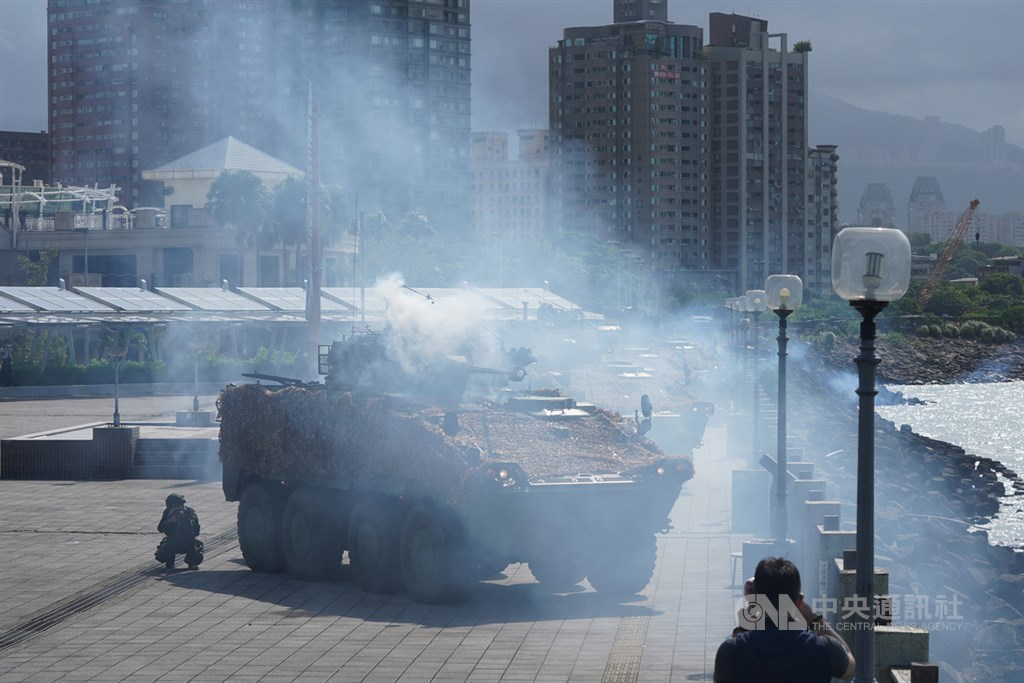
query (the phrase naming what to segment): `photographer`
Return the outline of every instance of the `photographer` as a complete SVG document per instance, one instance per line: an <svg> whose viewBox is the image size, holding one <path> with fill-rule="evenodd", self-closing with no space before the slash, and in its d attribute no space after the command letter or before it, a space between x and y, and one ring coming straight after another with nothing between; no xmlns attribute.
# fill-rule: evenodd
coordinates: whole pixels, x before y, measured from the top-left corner
<svg viewBox="0 0 1024 683"><path fill-rule="evenodd" d="M799 572L793 563L781 557L769 557L758 562L753 579L746 582L743 592L748 603L739 611L740 626L733 630L733 635L721 644L716 655L713 680L717 683L817 683L827 683L833 678L851 680L855 671L854 659L847 645L820 615L816 615L803 600Z"/></svg>

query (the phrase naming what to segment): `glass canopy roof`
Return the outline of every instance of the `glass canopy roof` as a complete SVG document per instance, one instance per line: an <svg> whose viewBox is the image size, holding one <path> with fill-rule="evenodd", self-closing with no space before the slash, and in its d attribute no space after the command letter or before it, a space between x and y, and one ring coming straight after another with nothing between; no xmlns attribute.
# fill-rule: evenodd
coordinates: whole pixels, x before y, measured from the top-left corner
<svg viewBox="0 0 1024 683"><path fill-rule="evenodd" d="M5 287L0 287L0 327L24 325L83 325L120 323L203 322L244 322L248 321L300 323L305 321L305 290L299 287L281 288L244 287L235 289L188 287L164 287L149 291L131 287L84 287L71 290L54 287ZM459 311L471 311L485 320L522 319L524 303L532 318L541 304L548 303L557 309L581 311L575 304L542 288L471 289L457 288L419 288L403 287L399 295L418 301L427 301ZM387 290L373 287L324 287L321 291L321 315L324 321L382 323L388 312ZM603 317L591 313L588 318Z"/></svg>

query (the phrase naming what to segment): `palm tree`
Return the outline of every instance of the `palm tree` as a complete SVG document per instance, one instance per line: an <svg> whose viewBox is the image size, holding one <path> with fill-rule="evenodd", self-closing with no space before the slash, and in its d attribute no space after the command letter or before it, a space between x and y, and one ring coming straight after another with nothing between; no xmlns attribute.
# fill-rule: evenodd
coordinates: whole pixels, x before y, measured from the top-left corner
<svg viewBox="0 0 1024 683"><path fill-rule="evenodd" d="M243 249L248 248L266 248L276 242L266 229L269 206L269 194L262 180L250 171L224 171L214 180L207 194L207 207L215 223L220 226L234 226L237 231L236 240L239 251L239 277L242 277Z"/></svg>
<svg viewBox="0 0 1024 683"><path fill-rule="evenodd" d="M299 247L305 239L307 190L306 185L299 177L289 176L274 188L271 199L271 207L269 215L269 232L273 234L275 241L280 243L282 248L282 264L285 285L291 284L293 278L289 276L288 248L292 245L296 245L296 265L297 267Z"/></svg>
<svg viewBox="0 0 1024 683"><path fill-rule="evenodd" d="M336 185L329 185L321 188L321 242L323 246L328 246L337 242L349 230L352 223L352 218L342 188Z"/></svg>

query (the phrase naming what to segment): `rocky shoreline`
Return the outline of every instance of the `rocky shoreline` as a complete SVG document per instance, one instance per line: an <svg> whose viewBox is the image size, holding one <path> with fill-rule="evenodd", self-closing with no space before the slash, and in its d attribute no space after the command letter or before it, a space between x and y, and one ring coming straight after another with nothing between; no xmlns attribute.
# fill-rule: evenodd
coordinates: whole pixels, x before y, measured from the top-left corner
<svg viewBox="0 0 1024 683"><path fill-rule="evenodd" d="M877 368L877 375L880 382L892 384L930 384L994 382L1012 380L1024 380L1024 340L1020 339L1010 343L1000 344L976 340L944 338L940 339L911 337L906 345L889 344L878 340L876 353L882 361ZM860 352L856 343L838 341L830 348L816 347L830 367L855 372L853 360Z"/></svg>
<svg viewBox="0 0 1024 683"><path fill-rule="evenodd" d="M1000 507L1000 497L1019 496L1021 515L1024 511L1024 480L999 462L966 453L962 448L924 437L876 417L875 434L876 492L876 551L879 566L889 570L891 596L922 596L933 605L940 599L957 602L959 620L948 614L943 627L930 629L930 659L942 667L944 680L968 682L1024 680L1024 553L989 544L986 532L975 527L988 522ZM790 408L814 425L811 453L834 453L814 459L845 500L856 500L857 404L852 392L839 395L825 380L831 375L854 373L852 359L858 351L853 346L836 349L820 358L803 364L790 374ZM907 349L878 348L886 370L879 369L880 381L902 384L1010 379L1024 379L1024 346L1020 342L1000 346L965 340L925 340Z"/></svg>

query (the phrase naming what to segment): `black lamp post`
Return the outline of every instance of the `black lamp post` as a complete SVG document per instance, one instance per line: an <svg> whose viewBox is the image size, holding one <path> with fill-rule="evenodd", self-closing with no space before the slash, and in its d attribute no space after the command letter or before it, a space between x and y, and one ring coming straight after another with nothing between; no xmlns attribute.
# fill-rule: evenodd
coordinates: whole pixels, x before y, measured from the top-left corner
<svg viewBox="0 0 1024 683"><path fill-rule="evenodd" d="M854 646L857 683L871 683L874 679L874 448L874 408L876 367L880 361L875 353L875 317L892 301L898 300L908 289L910 277L911 251L907 236L898 229L855 227L841 230L833 244L832 265L832 285L837 294L848 301L862 316L860 354L855 358L859 382L856 392L859 397L858 422L856 538L856 596L866 607L866 612L858 612L855 619Z"/></svg>
<svg viewBox="0 0 1024 683"><path fill-rule="evenodd" d="M731 346L734 353L735 353L737 332L736 311L736 303L734 298L727 298L724 303L725 308L730 311L728 329L728 346Z"/></svg>
<svg viewBox="0 0 1024 683"><path fill-rule="evenodd" d="M788 480L787 463L787 408L786 397L787 317L802 304L802 280L796 275L770 275L766 283L767 305L779 318L778 353L778 405L777 452L775 481L776 487L776 507L774 516L775 526L773 530L775 541L782 548L786 548L788 533L787 489Z"/></svg>
<svg viewBox="0 0 1024 683"><path fill-rule="evenodd" d="M747 311L753 314L751 332L753 339L753 371L754 379L753 402L753 459L756 463L760 457L760 429L759 400L760 388L759 365L759 314L766 309L766 292L762 290L747 290L745 297L745 307Z"/></svg>
<svg viewBox="0 0 1024 683"><path fill-rule="evenodd" d="M114 380L114 402L113 427L121 427L119 407L119 365L128 352L131 341L131 334L129 329L124 327L117 327L108 329L109 339L105 353L113 359L115 375Z"/></svg>

